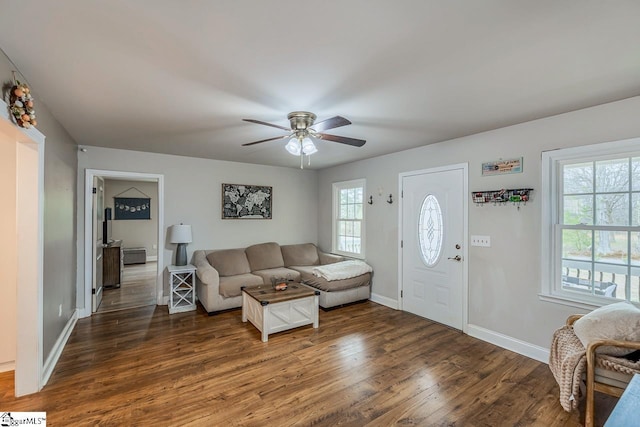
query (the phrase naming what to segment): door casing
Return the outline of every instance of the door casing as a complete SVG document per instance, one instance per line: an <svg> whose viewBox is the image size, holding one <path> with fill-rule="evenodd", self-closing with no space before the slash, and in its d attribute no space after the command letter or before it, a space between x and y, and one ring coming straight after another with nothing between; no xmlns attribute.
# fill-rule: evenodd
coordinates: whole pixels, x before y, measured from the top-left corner
<svg viewBox="0 0 640 427"><path fill-rule="evenodd" d="M17 397L40 391L46 383L51 372L45 365L43 350L43 321L44 317L43 288L44 253L44 194L45 136L35 128L25 129L17 127L9 117L9 110L6 103L0 98L0 137L6 138L16 144L16 212L24 213L16 216L16 230L19 237L15 249L18 255L16 293L16 300L4 302L16 305L16 324L18 329L16 333L19 338L16 343L14 391Z"/></svg>
<svg viewBox="0 0 640 427"><path fill-rule="evenodd" d="M79 317L83 318L91 316L92 300L92 281L93 264L92 211L92 199L93 177L98 176L105 178L114 178L157 182L158 188L158 212L157 235L159 252L157 262L156 291L157 305L166 305L168 297L164 298L163 286L164 257L161 249L165 238L164 231L164 175L158 174L90 169L86 169L85 173L84 188L85 199L84 204L84 282L77 285L84 287L84 307L79 310Z"/></svg>

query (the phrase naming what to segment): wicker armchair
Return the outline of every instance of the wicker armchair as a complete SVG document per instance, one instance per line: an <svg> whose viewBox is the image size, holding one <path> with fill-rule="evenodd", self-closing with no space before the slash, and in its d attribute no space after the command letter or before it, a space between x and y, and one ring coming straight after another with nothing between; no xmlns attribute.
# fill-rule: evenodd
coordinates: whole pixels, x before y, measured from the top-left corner
<svg viewBox="0 0 640 427"><path fill-rule="evenodd" d="M640 342L632 341L604 340L590 342L586 350L587 367L586 380L586 394L585 427L594 427L594 394L596 391L617 397L620 397L628 384L635 373L640 373L640 361L634 362L623 357L615 357L606 355L596 354L596 349L602 345L627 348L635 350L640 350ZM572 315L567 320L567 325L570 326L583 315Z"/></svg>

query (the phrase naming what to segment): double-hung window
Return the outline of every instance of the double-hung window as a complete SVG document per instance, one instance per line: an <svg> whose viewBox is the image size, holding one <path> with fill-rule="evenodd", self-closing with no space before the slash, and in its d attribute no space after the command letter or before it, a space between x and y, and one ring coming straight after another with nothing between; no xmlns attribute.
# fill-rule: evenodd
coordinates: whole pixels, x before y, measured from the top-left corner
<svg viewBox="0 0 640 427"><path fill-rule="evenodd" d="M365 183L364 178L352 181L333 183L333 228L332 251L337 254L360 258L364 258L365 239L364 232L364 205Z"/></svg>
<svg viewBox="0 0 640 427"><path fill-rule="evenodd" d="M543 295L590 305L601 305L617 300L626 300L636 303L640 302L640 139L631 140L566 149L543 153Z"/></svg>

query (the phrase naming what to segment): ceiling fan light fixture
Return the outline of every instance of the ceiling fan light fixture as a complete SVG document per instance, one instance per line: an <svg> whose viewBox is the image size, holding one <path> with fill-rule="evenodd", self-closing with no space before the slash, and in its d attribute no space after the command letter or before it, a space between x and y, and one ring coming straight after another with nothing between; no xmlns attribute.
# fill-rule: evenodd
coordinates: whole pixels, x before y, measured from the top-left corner
<svg viewBox="0 0 640 427"><path fill-rule="evenodd" d="M307 137L305 137L302 141L301 146L302 144L302 153L307 156L315 153L319 150L317 148L311 139Z"/></svg>
<svg viewBox="0 0 640 427"><path fill-rule="evenodd" d="M289 153L293 155L298 156L301 154L301 145L299 140L296 137L292 137L286 145L285 148Z"/></svg>
<svg viewBox="0 0 640 427"><path fill-rule="evenodd" d="M316 123L316 115L310 112L302 111L295 111L288 114L287 118L290 120L290 128L275 124L253 119L243 119L244 121L272 127L291 132L287 135L270 138L243 144L243 146L249 146L265 142L290 138L285 147L286 151L292 155L300 157L300 165L303 169L305 155L310 166L310 156L318 151L313 139L321 140L320 139L358 147L362 147L366 141L358 139L324 133L324 131L352 124L349 120L339 116L332 117L323 121Z"/></svg>

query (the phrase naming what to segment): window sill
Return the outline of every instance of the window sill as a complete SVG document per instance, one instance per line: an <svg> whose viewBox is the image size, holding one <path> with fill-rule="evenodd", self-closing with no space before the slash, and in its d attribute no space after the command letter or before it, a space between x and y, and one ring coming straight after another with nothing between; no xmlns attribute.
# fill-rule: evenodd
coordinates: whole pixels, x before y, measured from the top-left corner
<svg viewBox="0 0 640 427"><path fill-rule="evenodd" d="M538 295L540 300L547 302L563 305L590 311L596 308L600 307L605 304L598 303L591 301L579 301L574 298L570 298L565 296L553 295L540 293ZM611 302L615 302L618 300L614 300Z"/></svg>

